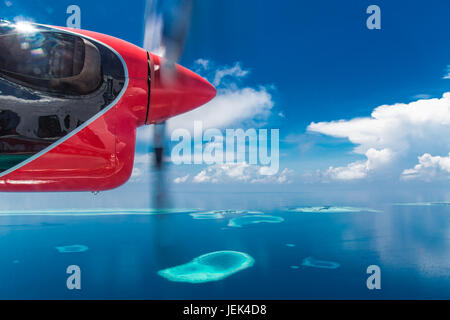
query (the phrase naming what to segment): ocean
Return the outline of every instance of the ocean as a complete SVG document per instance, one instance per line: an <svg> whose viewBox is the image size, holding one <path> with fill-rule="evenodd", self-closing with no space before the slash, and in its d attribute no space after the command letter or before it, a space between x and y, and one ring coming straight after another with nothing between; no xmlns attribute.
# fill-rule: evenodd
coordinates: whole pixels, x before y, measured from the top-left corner
<svg viewBox="0 0 450 320"><path fill-rule="evenodd" d="M229 201L229 207L191 208L179 208L161 211L144 208L109 208L58 210L9 210L0 212L0 299L446 299L450 299L450 204L437 202L395 203L379 205L356 206L325 203L305 203L303 199L301 204L267 208L234 208ZM379 289L369 290L367 284L367 268L374 265L379 267ZM79 267L79 289L69 290L67 268L74 265Z"/></svg>

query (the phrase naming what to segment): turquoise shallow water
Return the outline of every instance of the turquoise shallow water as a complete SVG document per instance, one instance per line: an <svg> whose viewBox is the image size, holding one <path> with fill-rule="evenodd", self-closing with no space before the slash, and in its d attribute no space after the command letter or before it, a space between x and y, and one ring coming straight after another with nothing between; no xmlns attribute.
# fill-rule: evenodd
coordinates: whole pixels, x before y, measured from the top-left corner
<svg viewBox="0 0 450 320"><path fill-rule="evenodd" d="M202 255L185 264L158 271L158 275L159 275L171 281L180 282L192 283L196 284L222 280L235 273L253 266L254 260L252 257L245 253L234 251L218 251Z"/></svg>
<svg viewBox="0 0 450 320"><path fill-rule="evenodd" d="M117 299L305 299L351 298L362 299L393 298L407 299L450 298L450 206L439 204L430 205L338 206L326 206L320 210L321 205L268 208L241 209L215 208L217 210L185 209L167 210L161 214L154 210L140 209L125 209L10 211L0 212L0 298ZM66 270L69 265L78 265L81 270L82 290L71 291L66 288ZM381 270L381 290L371 291L366 288L367 270L368 265L378 265Z"/></svg>

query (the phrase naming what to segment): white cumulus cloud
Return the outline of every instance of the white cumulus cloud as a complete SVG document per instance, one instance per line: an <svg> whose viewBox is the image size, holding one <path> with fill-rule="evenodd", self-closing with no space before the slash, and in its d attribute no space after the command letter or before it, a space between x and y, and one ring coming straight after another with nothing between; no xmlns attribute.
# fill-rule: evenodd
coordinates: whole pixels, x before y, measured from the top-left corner
<svg viewBox="0 0 450 320"><path fill-rule="evenodd" d="M190 175L188 174L182 177L178 177L174 179L174 183L176 184L185 183L188 179Z"/></svg>
<svg viewBox="0 0 450 320"><path fill-rule="evenodd" d="M402 172L402 178L406 180L414 179L418 179L426 181L430 181L439 178L450 178L450 154L445 157L437 156L433 156L427 153L418 157L418 164L411 169L407 169Z"/></svg>
<svg viewBox="0 0 450 320"><path fill-rule="evenodd" d="M141 182L142 180L142 178L143 172L141 168L136 167L134 168L133 169L132 174L130 178L130 182Z"/></svg>
<svg viewBox="0 0 450 320"><path fill-rule="evenodd" d="M271 168L255 165L251 165L245 162L240 163L229 163L212 165L201 171L196 175L194 177L192 181L195 183L229 183L233 182L250 183L267 183L282 184L291 182L290 178L294 172L286 168L279 173L271 175L267 175Z"/></svg>
<svg viewBox="0 0 450 320"><path fill-rule="evenodd" d="M446 69L446 72L442 78L445 79L450 79L450 65L448 65Z"/></svg>
<svg viewBox="0 0 450 320"><path fill-rule="evenodd" d="M355 145L354 153L366 156L367 160L353 162L344 167L330 167L326 175L332 178L342 180L349 180L365 178L369 173L387 165L400 166L404 163L415 159L425 153L435 154L450 150L450 92L444 94L442 98L428 99L423 99L409 103L399 103L392 105L383 105L375 108L370 117L357 118L346 120L312 123L308 127L308 131L319 133L338 138L346 138Z"/></svg>
<svg viewBox="0 0 450 320"><path fill-rule="evenodd" d="M248 70L243 70L240 64L239 63L235 63L235 65L231 67L223 67L218 69L215 73L213 84L215 86L219 86L224 78L226 77L241 78L247 76L249 72ZM205 65L205 61L201 59L200 58L197 62L197 63L201 63L204 68L206 68L208 64Z"/></svg>
<svg viewBox="0 0 450 320"><path fill-rule="evenodd" d="M169 132L179 128L189 129L192 133L195 121L202 121L203 129L212 128L226 128L234 125L238 125L246 120L264 120L270 115L270 111L273 106L272 97L264 88L256 89L248 88L234 90L226 89L221 91L215 99L203 106L190 112L173 118L168 121Z"/></svg>
<svg viewBox="0 0 450 320"><path fill-rule="evenodd" d="M336 180L353 180L365 178L369 173L371 171L389 162L392 156L392 152L388 149L378 150L371 148L365 154L368 160L364 161L357 161L350 163L344 167L329 167L327 171L324 174L324 176Z"/></svg>

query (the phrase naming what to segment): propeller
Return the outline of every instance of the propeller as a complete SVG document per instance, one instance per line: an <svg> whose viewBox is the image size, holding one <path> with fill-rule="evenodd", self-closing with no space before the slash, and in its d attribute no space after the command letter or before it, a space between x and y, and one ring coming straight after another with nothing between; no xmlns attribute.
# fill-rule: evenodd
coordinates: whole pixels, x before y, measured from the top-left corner
<svg viewBox="0 0 450 320"><path fill-rule="evenodd" d="M161 69L165 71L161 74L161 81L169 83L174 79L175 64L179 61L182 55L190 24L193 5L193 0L146 0L145 19L144 49L162 57L164 65ZM166 140L166 122L162 122L154 125L154 147L149 151L154 153L154 168L156 172L156 188L154 189L156 196L156 208L166 208L166 191L164 185L164 160Z"/></svg>
<svg viewBox="0 0 450 320"><path fill-rule="evenodd" d="M193 4L193 0L146 0L144 44L144 49L153 53L163 58L160 70L160 81L165 81L169 84L174 81L175 73L175 65L181 57L183 50L190 23ZM168 216L163 214L168 207L168 193L165 186L165 170L164 163L166 140L166 122L162 122L154 124L153 133L153 149L151 145L149 152L154 154L154 176L155 182L153 190L154 194L154 202L153 206L160 212L153 220L152 241L156 262L161 269L170 265L170 256L177 253L180 250L179 245L174 243L172 225Z"/></svg>

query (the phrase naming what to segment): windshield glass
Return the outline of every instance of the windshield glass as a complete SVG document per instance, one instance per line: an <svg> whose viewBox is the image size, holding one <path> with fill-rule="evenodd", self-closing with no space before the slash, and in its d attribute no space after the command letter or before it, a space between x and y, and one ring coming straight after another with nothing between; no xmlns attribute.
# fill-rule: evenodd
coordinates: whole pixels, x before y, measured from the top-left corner
<svg viewBox="0 0 450 320"><path fill-rule="evenodd" d="M0 70L27 76L44 79L71 77L80 73L84 64L85 48L83 40L74 36L52 32L45 32L41 33L15 33L0 36Z"/></svg>
<svg viewBox="0 0 450 320"><path fill-rule="evenodd" d="M24 25L20 25L0 27L0 74L16 80L23 84L54 92L68 94L87 94L96 90L99 86L102 78L101 69L101 59L99 51L91 42L71 34L53 31L39 30L32 25Z"/></svg>

